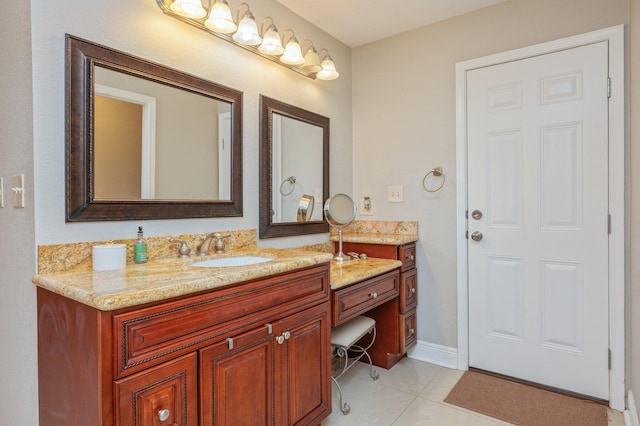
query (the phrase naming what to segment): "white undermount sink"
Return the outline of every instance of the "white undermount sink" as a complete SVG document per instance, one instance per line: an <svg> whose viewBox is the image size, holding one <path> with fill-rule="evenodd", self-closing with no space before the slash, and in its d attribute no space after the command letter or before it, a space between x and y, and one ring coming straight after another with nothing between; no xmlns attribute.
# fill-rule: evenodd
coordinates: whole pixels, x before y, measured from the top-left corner
<svg viewBox="0 0 640 426"><path fill-rule="evenodd" d="M233 257L230 257L211 259L192 263L191 266L198 267L223 267L242 266L256 264L266 262L273 260L274 259L269 257L255 256L237 256Z"/></svg>

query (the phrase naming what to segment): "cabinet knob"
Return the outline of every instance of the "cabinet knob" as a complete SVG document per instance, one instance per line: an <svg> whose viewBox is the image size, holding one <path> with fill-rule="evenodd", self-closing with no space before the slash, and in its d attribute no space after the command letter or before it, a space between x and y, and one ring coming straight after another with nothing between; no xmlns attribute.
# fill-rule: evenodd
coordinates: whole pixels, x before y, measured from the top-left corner
<svg viewBox="0 0 640 426"><path fill-rule="evenodd" d="M285 331L283 334L285 340L288 340L290 337L290 333L289 331Z"/></svg>
<svg viewBox="0 0 640 426"><path fill-rule="evenodd" d="M283 344L285 340L284 336L282 335L276 337L276 340L278 344Z"/></svg>
<svg viewBox="0 0 640 426"><path fill-rule="evenodd" d="M410 256L409 254L408 259L411 261L415 260L415 258L413 254L411 255Z"/></svg>
<svg viewBox="0 0 640 426"><path fill-rule="evenodd" d="M415 329L414 328L410 328L409 330L409 334L412 335L415 333Z"/></svg>
<svg viewBox="0 0 640 426"><path fill-rule="evenodd" d="M163 422L169 419L171 413L170 410L166 409L163 409L158 411L158 416L159 420Z"/></svg>
<svg viewBox="0 0 640 426"><path fill-rule="evenodd" d="M374 299L376 299L378 296L377 292L374 292L370 294L370 297Z"/></svg>
<svg viewBox="0 0 640 426"><path fill-rule="evenodd" d="M416 289L415 287L411 287L411 290L410 290L412 294L415 294L416 293Z"/></svg>

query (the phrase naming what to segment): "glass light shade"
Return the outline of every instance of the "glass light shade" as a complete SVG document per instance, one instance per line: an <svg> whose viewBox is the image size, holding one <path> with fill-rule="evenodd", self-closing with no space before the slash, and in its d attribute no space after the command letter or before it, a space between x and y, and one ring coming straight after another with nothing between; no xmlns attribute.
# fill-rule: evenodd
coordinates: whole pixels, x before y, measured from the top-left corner
<svg viewBox="0 0 640 426"><path fill-rule="evenodd" d="M227 34L235 32L237 28L237 26L233 20L229 6L226 0L216 0L211 9L209 17L205 22L205 26L215 32Z"/></svg>
<svg viewBox="0 0 640 426"><path fill-rule="evenodd" d="M278 31L274 25L271 25L264 35L262 43L258 49L261 53L269 55L276 56L282 55L284 51Z"/></svg>
<svg viewBox="0 0 640 426"><path fill-rule="evenodd" d="M177 14L183 16L196 19L205 17L207 13L202 5L201 0L176 0L171 4L170 9Z"/></svg>
<svg viewBox="0 0 640 426"><path fill-rule="evenodd" d="M256 23L253 16L250 12L246 12L243 16L239 23L237 32L232 36L233 40L240 44L247 45L257 45L261 43L262 39L259 35Z"/></svg>
<svg viewBox="0 0 640 426"><path fill-rule="evenodd" d="M300 68L304 71L310 73L317 73L323 69L320 64L320 60L316 49L312 46L306 51L304 58L304 64Z"/></svg>
<svg viewBox="0 0 640 426"><path fill-rule="evenodd" d="M286 64L291 65L300 65L304 63L304 58L302 55L300 46L297 41L296 37L291 37L285 48L283 55L280 57L280 61Z"/></svg>
<svg viewBox="0 0 640 426"><path fill-rule="evenodd" d="M322 70L316 74L318 79L325 80L333 80L338 78L339 74L336 69L333 60L329 56L325 56L321 64Z"/></svg>

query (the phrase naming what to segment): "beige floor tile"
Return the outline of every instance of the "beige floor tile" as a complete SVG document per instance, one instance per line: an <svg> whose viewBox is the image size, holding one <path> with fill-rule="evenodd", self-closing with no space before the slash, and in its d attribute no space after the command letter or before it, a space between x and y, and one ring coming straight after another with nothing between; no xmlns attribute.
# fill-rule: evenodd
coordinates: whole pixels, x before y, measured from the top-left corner
<svg viewBox="0 0 640 426"><path fill-rule="evenodd" d="M420 398L416 398L412 403L393 424L393 426L417 426L421 425L458 426L503 426L509 424L504 422L458 409L452 406L445 404Z"/></svg>
<svg viewBox="0 0 640 426"><path fill-rule="evenodd" d="M465 371L442 368L438 373L435 378L428 383L425 388L420 394L420 397L426 399L437 402L442 402L446 397L453 387L458 381L464 372Z"/></svg>

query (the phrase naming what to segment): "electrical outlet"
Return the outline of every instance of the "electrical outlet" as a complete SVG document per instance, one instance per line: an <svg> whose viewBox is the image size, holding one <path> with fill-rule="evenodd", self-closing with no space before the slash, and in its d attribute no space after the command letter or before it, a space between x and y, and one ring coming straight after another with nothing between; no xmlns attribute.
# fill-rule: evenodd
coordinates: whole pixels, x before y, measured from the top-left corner
<svg viewBox="0 0 640 426"><path fill-rule="evenodd" d="M360 214L362 215L371 216L373 215L372 202L371 197L366 196L361 199Z"/></svg>
<svg viewBox="0 0 640 426"><path fill-rule="evenodd" d="M397 185L393 186L388 186L388 202L393 203L399 203L403 202L403 186L401 185Z"/></svg>

